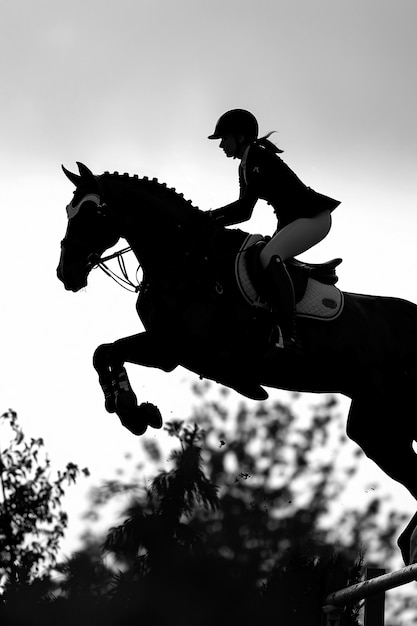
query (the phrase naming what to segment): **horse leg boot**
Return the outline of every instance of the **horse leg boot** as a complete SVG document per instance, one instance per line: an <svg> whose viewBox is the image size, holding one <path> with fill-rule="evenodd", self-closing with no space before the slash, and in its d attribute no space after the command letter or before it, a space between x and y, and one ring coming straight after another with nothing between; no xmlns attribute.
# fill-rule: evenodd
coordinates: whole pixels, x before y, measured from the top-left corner
<svg viewBox="0 0 417 626"><path fill-rule="evenodd" d="M123 425L136 435L140 435L144 433L147 427L147 422L143 420L138 420L136 414L138 408L136 396L133 391L130 385L125 368L121 364L116 367L110 365L110 357L111 349L113 344L102 344L95 350L93 358L93 364L99 376L99 382L105 397L105 407L108 413L116 413L119 417ZM131 418L132 414L134 417L133 421Z"/></svg>
<svg viewBox="0 0 417 626"><path fill-rule="evenodd" d="M108 361L112 375L112 381L116 412L125 427L135 434L142 434L148 425L157 429L162 428L162 418L158 407L148 402L143 402L138 405L137 397L131 386L126 370L124 366L125 362L154 367L159 367L165 371L171 371L177 366L171 355L165 353L148 331L118 340L112 344L108 354Z"/></svg>
<svg viewBox="0 0 417 626"><path fill-rule="evenodd" d="M137 398L130 384L126 370L123 364L124 359L121 354L114 354L119 343L115 344L104 344L99 346L94 353L93 364L99 376L99 381L105 396L105 408L110 413L116 413L124 426L134 434L141 435L146 431L148 425L154 428L162 428L162 418L158 408L146 401L138 406Z"/></svg>
<svg viewBox="0 0 417 626"><path fill-rule="evenodd" d="M284 263L278 255L274 255L264 270L267 280L267 285L269 301L272 306L277 318L277 322L280 328L282 337L283 345L278 346L293 349L297 346L295 315L295 296L292 282Z"/></svg>

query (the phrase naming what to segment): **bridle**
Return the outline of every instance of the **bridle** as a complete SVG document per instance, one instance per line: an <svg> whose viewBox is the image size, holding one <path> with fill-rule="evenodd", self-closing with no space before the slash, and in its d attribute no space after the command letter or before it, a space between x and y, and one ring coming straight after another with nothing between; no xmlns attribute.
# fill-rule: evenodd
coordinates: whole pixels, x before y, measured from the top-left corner
<svg viewBox="0 0 417 626"><path fill-rule="evenodd" d="M138 282L137 276L141 267L139 263L136 273L136 285L129 277L123 257L126 253L132 251L130 245L103 258L96 253L91 253L87 255L87 269L90 271L98 267L108 276L120 286L128 291L136 293L140 291L143 282ZM66 208L69 221L78 213L82 205L86 202L93 202L96 206L96 210L97 214L105 215L107 206L100 198L97 194L89 193L84 196L74 207L71 202ZM71 248L81 250L88 252L87 244L79 240L65 236L61 243L61 249ZM105 263L113 258L117 258L121 276L120 276L109 267Z"/></svg>
<svg viewBox="0 0 417 626"><path fill-rule="evenodd" d="M132 251L132 247L126 247L105 257L98 257L98 255L90 254L87 260L90 265L91 263L91 269L98 267L108 276L120 286L130 292L138 293L142 286L142 282L138 282L134 284L128 275L123 256L125 253ZM117 258L121 276L117 274L110 268L105 263L113 258ZM136 272L136 280L138 281L137 275L141 267L139 263Z"/></svg>

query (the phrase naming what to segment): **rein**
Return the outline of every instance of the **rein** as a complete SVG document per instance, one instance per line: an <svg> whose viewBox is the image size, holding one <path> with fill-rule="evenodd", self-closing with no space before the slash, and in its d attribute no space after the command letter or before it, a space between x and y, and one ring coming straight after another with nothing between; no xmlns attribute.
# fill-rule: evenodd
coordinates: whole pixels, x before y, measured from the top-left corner
<svg viewBox="0 0 417 626"><path fill-rule="evenodd" d="M138 293L142 283L134 284L129 278L123 257L123 254L132 251L131 247L127 247L102 258L96 259L97 255L90 255L90 262L92 265L92 269L98 267L115 282L124 289L133 293ZM106 264L107 261L114 259L117 258L121 276L117 274L110 268ZM139 264L136 274L136 281L137 279L137 274L141 266Z"/></svg>

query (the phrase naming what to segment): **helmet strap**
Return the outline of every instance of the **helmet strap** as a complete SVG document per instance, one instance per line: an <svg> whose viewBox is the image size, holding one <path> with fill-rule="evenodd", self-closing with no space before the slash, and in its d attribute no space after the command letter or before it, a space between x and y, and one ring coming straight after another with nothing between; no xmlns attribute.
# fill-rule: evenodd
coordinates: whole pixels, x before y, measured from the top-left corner
<svg viewBox="0 0 417 626"><path fill-rule="evenodd" d="M241 158L244 154L246 149L251 142L251 141L247 139L244 135L235 135L235 139L237 147L236 155L235 158Z"/></svg>

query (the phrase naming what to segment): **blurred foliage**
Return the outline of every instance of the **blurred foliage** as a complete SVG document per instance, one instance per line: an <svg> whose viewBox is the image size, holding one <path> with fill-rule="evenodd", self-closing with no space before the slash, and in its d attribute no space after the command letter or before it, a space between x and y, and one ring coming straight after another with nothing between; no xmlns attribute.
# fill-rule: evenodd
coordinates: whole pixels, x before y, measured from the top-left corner
<svg viewBox="0 0 417 626"><path fill-rule="evenodd" d="M2 430L2 434L7 430L10 436L6 445L0 449L0 591L11 594L37 580L41 579L55 563L60 541L67 526L67 514L62 510L61 501L64 494L64 484L75 483L80 471L76 464L69 462L63 471L58 471L55 479L51 479L50 461L44 450L43 439L26 438L18 422L17 414L10 409L0 417L0 426L6 426ZM84 468L83 473L88 475L88 470Z"/></svg>
<svg viewBox="0 0 417 626"><path fill-rule="evenodd" d="M220 399L209 400L211 387L203 382L194 388L198 403L189 420L174 419L164 427L172 442L169 458L158 437L141 437L137 455L128 456L116 479L109 479L91 491L91 507L85 517L91 528L84 537L85 548L56 567L53 580L35 579L28 589L2 603L6 624L82 624L125 625L140 623L156 626L180 623L184 626L247 624L270 622L287 626L321 626L323 600L329 592L358 581L361 573L363 537L372 538L371 556L366 555L367 566L386 564L396 549L393 541L403 520L374 489L365 507L339 506L346 488L357 474L362 454L344 435L345 421L333 396L323 398L297 416L292 405L280 401L244 404L228 409L227 391L221 392ZM101 542L94 530L94 523L115 514L115 503L119 503L122 522L111 528ZM358 625L358 606L345 610L340 626ZM145 467L150 479L144 478Z"/></svg>
<svg viewBox="0 0 417 626"><path fill-rule="evenodd" d="M395 541L400 529L408 520L406 515L389 506L389 500L380 494L377 485L365 483L360 487L371 495L360 506L349 497L344 499L346 489L356 477L364 455L345 435L345 419L334 396L319 396L315 403L296 414L293 407L296 403L272 402L247 405L243 402L235 409L228 408L226 389L217 400L209 400L210 385L204 382L195 386L198 403L189 421L175 420L166 425L166 431L183 445L186 438L192 436L199 447L206 477L218 488L218 505L215 510L196 507L186 521L190 535L200 538L204 546L204 554L222 558L232 569L249 574L254 585L259 588L266 584L288 553L299 550L314 562L322 554L327 564L336 545L350 564L358 562L366 545L366 563L368 567L387 567L398 551ZM130 493L131 499L123 514L127 518L124 524L113 530L106 544L107 549L112 547L110 539L121 536L129 528L130 547L134 545L143 560L149 557L146 540L142 545L137 536L132 543L132 537L142 526L134 521L153 513L158 507L153 489L137 489L144 469L142 463L130 473L130 483L136 487ZM155 471L162 470L164 455L154 438L143 438L140 443ZM96 493L96 498L106 493L112 499L104 484ZM122 540L112 554L120 561ZM399 604L396 611L399 615L406 605ZM93 508L97 516L97 499Z"/></svg>
<svg viewBox="0 0 417 626"><path fill-rule="evenodd" d="M187 606L206 614L207 623L224 615L228 624L239 616L239 623L250 623L261 618L281 618L285 624L321 624L323 597L331 591L359 578L359 548L338 551L326 542L326 532L317 525L320 517L327 513L330 499L340 493L347 476L354 471L350 465L337 475L333 462L316 454L314 447L328 448L335 400L329 397L316 410L312 420L304 425L298 423L289 406L282 403L258 405L251 410L244 405L233 415L222 402L202 402L189 421L173 420L165 425L166 432L181 445L170 454L171 470L161 466L165 455L153 439L141 439L142 446L157 474L148 486L144 483L140 489L134 476L143 476L143 466L135 467L132 474L125 483L109 481L93 491L91 508L96 518L98 509L122 494L130 493L130 500L123 513L125 522L111 529L105 541L105 550L111 554L122 571L120 582L124 586L136 578L138 593L145 588L138 611L148 612L157 623L168 623L171 603L182 593L186 593ZM355 610L345 614L345 624L356 624ZM194 623L189 616L181 613L180 623ZM164 597L163 605L155 601L155 595ZM310 468L310 453L318 456ZM297 579L297 591L287 592Z"/></svg>

